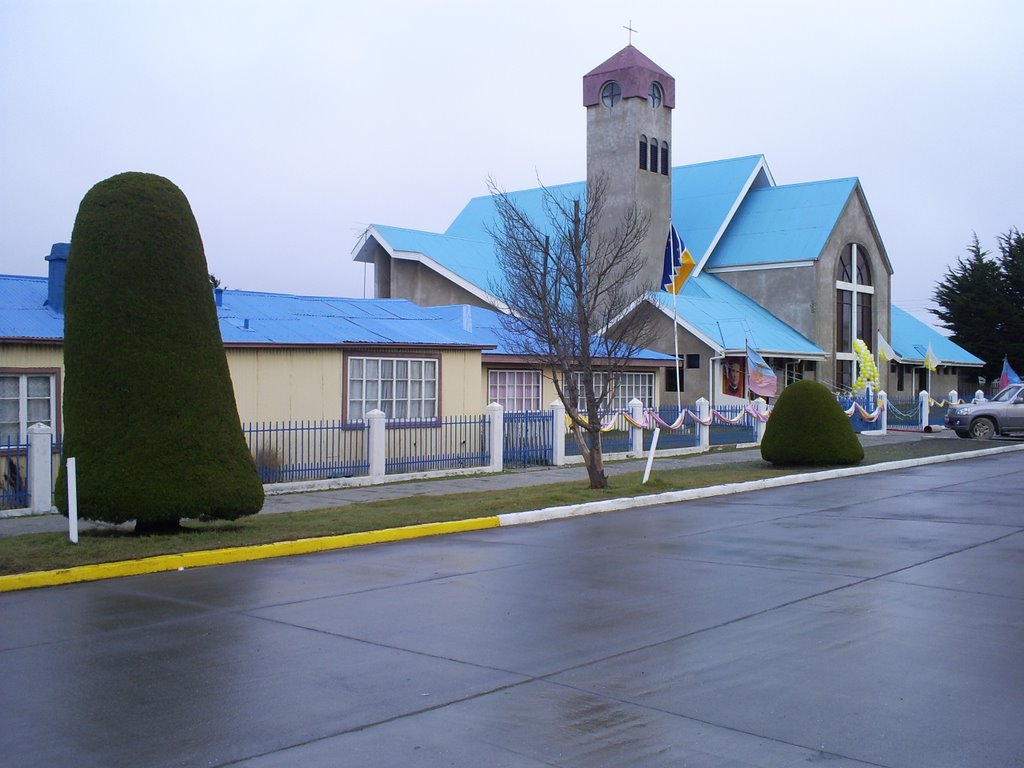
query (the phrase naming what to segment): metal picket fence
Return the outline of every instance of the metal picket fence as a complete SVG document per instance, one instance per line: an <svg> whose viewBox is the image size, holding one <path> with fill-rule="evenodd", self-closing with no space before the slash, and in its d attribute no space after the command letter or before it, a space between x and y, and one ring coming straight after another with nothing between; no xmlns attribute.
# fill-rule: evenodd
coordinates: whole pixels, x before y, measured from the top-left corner
<svg viewBox="0 0 1024 768"><path fill-rule="evenodd" d="M552 458L552 448L554 431L553 416L550 411L506 411L503 416L504 421L503 440L503 465L507 467L521 467L537 465L550 465Z"/></svg>
<svg viewBox="0 0 1024 768"><path fill-rule="evenodd" d="M29 503L28 485L28 445L9 441L0 444L0 509L17 509L27 507Z"/></svg>
<svg viewBox="0 0 1024 768"><path fill-rule="evenodd" d="M606 424L614 416L614 422L607 431L602 431L600 436L602 451L606 453L628 452L630 448L630 433L629 426L622 415L617 412L602 412L601 417L602 424ZM569 431L565 433L565 456L577 456L581 454L580 449L573 434Z"/></svg>
<svg viewBox="0 0 1024 768"><path fill-rule="evenodd" d="M756 426L754 417L747 413L745 405L723 405L712 408L712 421L709 431L709 444L714 445L722 445L756 442Z"/></svg>
<svg viewBox="0 0 1024 768"><path fill-rule="evenodd" d="M296 422L255 422L243 424L243 431L258 468L263 483L274 483L368 475L367 428L364 423L339 421L300 421Z"/></svg>
<svg viewBox="0 0 1024 768"><path fill-rule="evenodd" d="M917 396L912 398L888 398L886 403L887 409L887 428L898 431L915 431L921 429L921 411L920 400Z"/></svg>
<svg viewBox="0 0 1024 768"><path fill-rule="evenodd" d="M660 425L658 444L658 449L685 448L692 448L699 445L699 433L696 422L691 418L686 418L683 424L674 430ZM684 412L688 410L686 406L663 406L657 409L657 415L661 422L671 425L677 422L681 410ZM646 436L645 447L649 447L650 441L650 436Z"/></svg>
<svg viewBox="0 0 1024 768"><path fill-rule="evenodd" d="M479 467L490 464L487 436L489 422L487 416L453 416L439 419L405 420L389 423L386 430L386 474Z"/></svg>

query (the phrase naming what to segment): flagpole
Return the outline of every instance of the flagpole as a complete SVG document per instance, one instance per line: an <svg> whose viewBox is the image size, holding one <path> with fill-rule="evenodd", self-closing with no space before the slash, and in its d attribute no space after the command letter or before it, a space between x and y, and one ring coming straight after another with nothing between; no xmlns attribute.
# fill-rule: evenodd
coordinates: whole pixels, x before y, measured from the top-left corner
<svg viewBox="0 0 1024 768"><path fill-rule="evenodd" d="M677 410L677 420L682 413L681 404L680 368L680 364L678 344L678 292L673 292L673 329L674 351L676 374Z"/></svg>

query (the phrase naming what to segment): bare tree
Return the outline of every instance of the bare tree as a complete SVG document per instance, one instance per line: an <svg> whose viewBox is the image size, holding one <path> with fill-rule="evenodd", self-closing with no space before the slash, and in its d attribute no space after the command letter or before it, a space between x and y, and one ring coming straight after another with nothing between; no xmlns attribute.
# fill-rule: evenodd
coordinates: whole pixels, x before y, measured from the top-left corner
<svg viewBox="0 0 1024 768"><path fill-rule="evenodd" d="M508 307L509 313L503 317L503 342L511 352L537 358L550 373L556 391L564 407L588 471L591 489L608 487L601 450L601 413L611 404L619 375L638 351L650 345L654 331L646 313L634 313L630 322L613 322L653 287L637 283L646 258L643 253L649 225L648 217L634 204L617 220L608 211L607 184L602 176L590 182L584 196L567 196L542 186L543 214L537 221L490 178L487 182L497 208L497 223L488 231L495 242L502 276L491 285L491 293Z"/></svg>

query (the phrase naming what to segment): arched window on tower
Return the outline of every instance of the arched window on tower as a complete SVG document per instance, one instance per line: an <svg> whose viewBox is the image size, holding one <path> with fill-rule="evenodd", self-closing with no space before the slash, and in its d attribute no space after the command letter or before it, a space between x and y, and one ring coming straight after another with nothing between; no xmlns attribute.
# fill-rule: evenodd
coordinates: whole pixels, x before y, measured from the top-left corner
<svg viewBox="0 0 1024 768"><path fill-rule="evenodd" d="M661 173L667 176L669 173L669 149L668 142L663 141L661 144L660 154L661 152Z"/></svg>
<svg viewBox="0 0 1024 768"><path fill-rule="evenodd" d="M874 332L873 305L874 292L869 254L865 248L854 243L845 246L838 260L836 270L836 324L835 329L836 383L838 387L849 388L856 377L855 362L852 346L855 339L862 339L872 350L876 343Z"/></svg>
<svg viewBox="0 0 1024 768"><path fill-rule="evenodd" d="M650 170L653 172L658 172L659 164L659 144L658 140L652 137L650 143L650 150L649 154L650 164Z"/></svg>
<svg viewBox="0 0 1024 768"><path fill-rule="evenodd" d="M647 170L648 164L648 141L646 135L641 134L639 146L639 168L642 170Z"/></svg>

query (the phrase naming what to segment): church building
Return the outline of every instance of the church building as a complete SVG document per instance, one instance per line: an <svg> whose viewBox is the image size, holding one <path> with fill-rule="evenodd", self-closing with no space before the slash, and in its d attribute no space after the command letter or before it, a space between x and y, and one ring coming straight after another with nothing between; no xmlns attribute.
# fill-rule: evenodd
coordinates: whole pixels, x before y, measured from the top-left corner
<svg viewBox="0 0 1024 768"><path fill-rule="evenodd" d="M892 263L857 177L777 185L764 156L754 155L681 166L673 165L672 115L676 104L676 79L631 44L583 76L582 93L586 112L587 180L548 188L547 192L579 199L599 177L606 184L605 222L621 219L634 204L650 218L638 285L660 285L666 240L673 226L696 263L679 294L637 291L637 300L621 321L645 314L658 325L656 350L673 358L651 373L660 402L674 401L681 390L687 403L704 396L716 404L745 400L746 348L754 349L773 367L781 386L808 377L837 390L849 390L858 375L854 341L861 338L874 353L882 340L897 353L887 364L880 364L881 386L893 397L912 397L919 391L973 393L982 361L891 303ZM408 299L422 305L466 305L505 311L492 286L502 278L491 234L497 215L492 196L472 198L442 234L374 224L367 229L353 250L355 260L374 265L376 297ZM544 188L509 193L516 206L543 222ZM674 359L678 349L681 371L676 375Z"/></svg>

